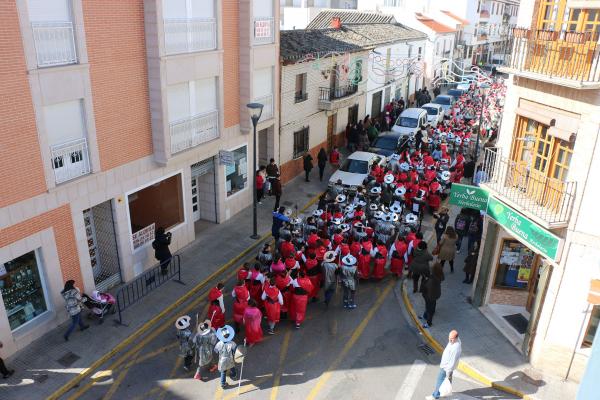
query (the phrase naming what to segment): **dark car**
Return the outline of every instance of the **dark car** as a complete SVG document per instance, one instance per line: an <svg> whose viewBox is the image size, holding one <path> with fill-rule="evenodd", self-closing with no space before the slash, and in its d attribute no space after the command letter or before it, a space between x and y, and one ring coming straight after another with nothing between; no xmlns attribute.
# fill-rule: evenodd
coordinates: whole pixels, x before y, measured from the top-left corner
<svg viewBox="0 0 600 400"><path fill-rule="evenodd" d="M385 132L377 137L369 149L369 152L375 153L380 155L389 156L398 150L401 140L404 140L402 135L398 133L394 132Z"/></svg>
<svg viewBox="0 0 600 400"><path fill-rule="evenodd" d="M447 92L448 95L452 96L457 100L464 94L467 92L461 89L456 88L454 89L449 89Z"/></svg>

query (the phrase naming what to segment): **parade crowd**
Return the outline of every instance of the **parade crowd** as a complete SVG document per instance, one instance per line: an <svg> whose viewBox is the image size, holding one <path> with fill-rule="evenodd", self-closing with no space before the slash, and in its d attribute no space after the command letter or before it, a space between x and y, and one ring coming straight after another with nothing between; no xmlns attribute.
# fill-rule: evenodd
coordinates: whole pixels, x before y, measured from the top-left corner
<svg viewBox="0 0 600 400"><path fill-rule="evenodd" d="M180 317L175 323L186 370L196 366L195 379L206 379L210 371L220 370L222 387L226 387L226 376L236 377L236 361L243 359L243 346L237 347L233 338L243 332L244 344L251 347L262 341L264 324L267 334L274 334L277 326L284 319L300 330L310 309L309 304L323 301L326 308L339 306L333 301L338 290L342 292L342 307L351 311L358 306L357 297L360 285L367 281L380 281L389 275L397 279L405 277L413 281L412 291L422 293L424 299L423 326L427 328L432 325L437 301L441 295L446 265L454 273L456 254L466 249L464 284L473 281L484 220L478 210L462 209L451 224L448 208L442 204L453 184L471 178L481 170L473 156L473 142L479 132L482 143L494 141L505 88L502 82L492 81L485 105L475 84L459 98L443 122L436 126L422 127L420 131L406 140L384 165L375 165L360 187L347 187L340 181L333 183L320 198L317 208L304 220L279 204L279 195L273 217L272 232L275 242L263 244L253 263L245 263L237 273L237 282L233 288L226 288L222 282L210 290L208 313L194 323L189 316ZM450 342L453 354L445 375L450 377L460 354L460 345L457 332L453 331ZM434 217L435 245L428 244L421 229L423 218L427 215ZM395 116L401 104L394 101L385 107L387 115ZM226 292L231 293L234 305L227 310L223 300ZM263 185L276 172L271 164ZM319 155L319 166L328 160L332 158ZM478 124L480 112L484 113L482 127ZM361 134L370 131L361 125ZM234 321L232 326L226 324L228 319ZM339 163L339 153L333 158Z"/></svg>

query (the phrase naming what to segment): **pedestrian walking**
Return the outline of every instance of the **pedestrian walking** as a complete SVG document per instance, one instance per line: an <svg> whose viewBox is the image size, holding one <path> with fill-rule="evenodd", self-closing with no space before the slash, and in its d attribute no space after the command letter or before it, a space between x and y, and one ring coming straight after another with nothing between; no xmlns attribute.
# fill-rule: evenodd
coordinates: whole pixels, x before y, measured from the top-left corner
<svg viewBox="0 0 600 400"><path fill-rule="evenodd" d="M323 179L325 168L327 164L328 159L327 154L324 148L321 148L317 156L319 172L319 180L322 181Z"/></svg>
<svg viewBox="0 0 600 400"><path fill-rule="evenodd" d="M12 369L7 368L2 358L0 356L0 372L2 375L4 380L5 379L6 379L13 375L15 371ZM0 340L0 349L4 348L3 347L3 344Z"/></svg>
<svg viewBox="0 0 600 400"><path fill-rule="evenodd" d="M179 356L184 358L184 369L189 372L194 356L193 339L193 335L190 329L190 325L191 317L185 315L180 317L176 320L175 325L177 331L176 335L179 343Z"/></svg>
<svg viewBox="0 0 600 400"><path fill-rule="evenodd" d="M277 243L279 239L279 234L280 230L284 223L290 221L288 217L284 215L285 211L285 207L279 207L278 209L274 210L273 214L272 223L272 235Z"/></svg>
<svg viewBox="0 0 600 400"><path fill-rule="evenodd" d="M243 319L245 330L245 338L250 347L256 343L260 342L263 337L263 333L261 325L262 317L262 313L257 306L257 302L252 298L248 301L248 305L245 310L243 315Z"/></svg>
<svg viewBox="0 0 600 400"><path fill-rule="evenodd" d="M70 335L77 325L79 327L81 332L90 327L84 324L81 314L82 308L82 298L80 290L74 286L75 280L67 280L61 294L65 301L65 304L67 311L71 318L71 323L65 334L63 336L65 341L68 341Z"/></svg>
<svg viewBox="0 0 600 400"><path fill-rule="evenodd" d="M260 170L256 172L255 180L256 178L256 192L257 200L258 204L262 204L262 199L264 195L264 185L265 181L263 176L262 175Z"/></svg>
<svg viewBox="0 0 600 400"><path fill-rule="evenodd" d="M332 151L330 152L329 157L329 161L333 169L335 170L339 168L340 158L340 154L337 146L334 146Z"/></svg>
<svg viewBox="0 0 600 400"><path fill-rule="evenodd" d="M479 248L481 240L483 227L483 219L480 213L476 215L471 217L467 233L468 237L468 250L472 249L476 244Z"/></svg>
<svg viewBox="0 0 600 400"><path fill-rule="evenodd" d="M422 295L425 301L425 311L421 317L427 321L423 325L424 328L428 328L432 326L433 317L435 313L437 300L441 297L441 283L444 279L442 267L441 263L435 263L432 267L432 271L431 275L422 286Z"/></svg>
<svg viewBox="0 0 600 400"><path fill-rule="evenodd" d="M446 377L451 383L453 373L457 367L460 359L462 348L458 333L456 330L452 330L449 334L449 341L443 352L440 364L440 370L437 379L435 389L432 395L434 399L440 399L440 394L439 390Z"/></svg>
<svg viewBox="0 0 600 400"><path fill-rule="evenodd" d="M275 326L280 320L281 307L284 303L282 294L276 285L275 277L271 277L268 284L265 287L262 294L262 299L264 303L265 311L269 328L268 333L273 336Z"/></svg>
<svg viewBox="0 0 600 400"><path fill-rule="evenodd" d="M237 346L233 339L235 335L234 329L231 326L227 325L216 331L216 335L219 340L214 349L214 350L218 355L218 368L221 378L221 387L226 388L226 377L229 372L230 379L236 379L237 373L235 366L235 353Z"/></svg>
<svg viewBox="0 0 600 400"><path fill-rule="evenodd" d="M337 275L338 267L335 262L336 256L336 251L327 251L324 256L322 264L321 263L322 270L324 293L324 302L327 308L335 292L337 281Z"/></svg>
<svg viewBox="0 0 600 400"><path fill-rule="evenodd" d="M457 235L453 227L448 226L438 246L438 257L440 261L441 267L443 268L447 260L450 265L450 272L453 273L454 271L454 259L456 255L456 243L458 239Z"/></svg>
<svg viewBox="0 0 600 400"><path fill-rule="evenodd" d="M224 287L224 283L219 283L216 288L211 289L208 296L209 306L206 318L211 321L212 325L215 329L219 329L225 325L225 316L222 290Z"/></svg>
<svg viewBox="0 0 600 400"><path fill-rule="evenodd" d="M202 375L202 371L207 369L211 372L216 371L217 367L213 360L214 348L218 341L215 330L212 326L211 321L208 319L198 325L197 332L193 338L193 346L195 350L195 354L198 364L194 378L197 380L205 380Z"/></svg>
<svg viewBox="0 0 600 400"><path fill-rule="evenodd" d="M282 189L281 182L279 178L280 177L277 177L272 179L271 184L271 194L275 196L275 200L274 211L276 211L279 207L280 201L282 194Z"/></svg>
<svg viewBox="0 0 600 400"><path fill-rule="evenodd" d="M456 246L457 252L460 252L461 247L463 238L468 235L468 229L471 218L467 213L467 210L463 208L460 212L456 217L454 223L454 229L458 237L456 242Z"/></svg>
<svg viewBox="0 0 600 400"><path fill-rule="evenodd" d="M421 285L425 279L430 276L430 271L429 262L434 259L431 254L427 249L427 243L424 241L420 241L417 246L412 253L412 260L409 265L409 271L411 272L413 281L413 293L416 293L419 289L419 280L421 280Z"/></svg>
<svg viewBox="0 0 600 400"><path fill-rule="evenodd" d="M436 233L436 243L440 244L439 243L448 223L449 219L449 209L446 207L441 207L439 214L433 214L434 219L436 219L434 228Z"/></svg>
<svg viewBox="0 0 600 400"><path fill-rule="evenodd" d="M267 194L271 195L272 193L272 185L274 180L280 176L279 168L278 167L273 158L271 158L269 163L266 167L266 173L267 179L271 185L271 191Z"/></svg>
<svg viewBox="0 0 600 400"><path fill-rule="evenodd" d="M349 254L342 258L341 276L343 291L343 302L344 308L353 309L357 307L355 300L356 287L357 275L357 266L356 268L357 259L350 254Z"/></svg>
<svg viewBox="0 0 600 400"><path fill-rule="evenodd" d="M477 262L478 256L478 247L476 243L473 247L469 249L469 253L465 259L465 264L463 270L465 273L465 278L462 283L470 284L473 282L476 269Z"/></svg>
<svg viewBox="0 0 600 400"><path fill-rule="evenodd" d="M236 331L239 331L240 326L243 322L243 316L246 308L250 299L250 294L248 289L243 279L238 281L232 292L233 304L233 317L235 325Z"/></svg>
<svg viewBox="0 0 600 400"><path fill-rule="evenodd" d="M171 232L165 232L165 227L157 227L155 234L155 238L153 242L152 241L152 246L155 251L155 258L159 261L161 269L162 274L167 274L169 264L172 258L172 255L169 248L171 241L172 236Z"/></svg>
<svg viewBox="0 0 600 400"><path fill-rule="evenodd" d="M292 313L291 319L295 321L295 327L299 329L305 318L308 299L308 295L313 291L313 286L310 280L305 274L304 270L292 270L291 275L292 280L291 283L294 289L294 292L292 300Z"/></svg>
<svg viewBox="0 0 600 400"><path fill-rule="evenodd" d="M303 166L305 173L305 182L310 182L309 177L311 171L313 167L313 163L312 162L313 158L310 153L306 153L303 159Z"/></svg>

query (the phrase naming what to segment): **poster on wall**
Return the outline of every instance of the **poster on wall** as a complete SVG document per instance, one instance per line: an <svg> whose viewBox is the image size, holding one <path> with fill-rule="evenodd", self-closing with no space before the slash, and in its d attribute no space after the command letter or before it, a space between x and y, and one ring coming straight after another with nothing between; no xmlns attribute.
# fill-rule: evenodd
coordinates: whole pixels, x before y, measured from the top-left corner
<svg viewBox="0 0 600 400"><path fill-rule="evenodd" d="M531 268L527 266L521 266L518 271L517 280L518 283L528 283L530 278L531 272Z"/></svg>

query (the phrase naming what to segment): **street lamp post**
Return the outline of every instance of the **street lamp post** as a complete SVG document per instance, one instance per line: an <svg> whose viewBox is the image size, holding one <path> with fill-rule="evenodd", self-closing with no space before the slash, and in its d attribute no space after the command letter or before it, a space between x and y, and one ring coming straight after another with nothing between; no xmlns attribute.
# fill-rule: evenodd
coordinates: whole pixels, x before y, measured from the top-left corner
<svg viewBox="0 0 600 400"><path fill-rule="evenodd" d="M479 154L479 150L481 131L483 124L483 118L486 99L487 89L490 87L485 83L480 86L480 94L482 94L481 106L481 110L479 118L477 134L476 142L474 159L475 165L475 172L472 178L472 183L474 183L475 176L476 174Z"/></svg>
<svg viewBox="0 0 600 400"><path fill-rule="evenodd" d="M253 233L250 237L253 239L259 239L260 237L257 231L257 201L258 203L256 183L257 161L257 125L262 113L263 108L263 104L257 103L249 103L247 105L252 123L253 127L253 171L252 175L253 185Z"/></svg>

